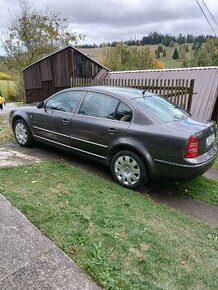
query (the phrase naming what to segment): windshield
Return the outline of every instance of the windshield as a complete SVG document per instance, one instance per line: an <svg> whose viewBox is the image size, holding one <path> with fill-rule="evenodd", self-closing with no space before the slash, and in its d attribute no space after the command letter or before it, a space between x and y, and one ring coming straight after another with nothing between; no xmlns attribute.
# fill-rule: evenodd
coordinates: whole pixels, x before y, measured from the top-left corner
<svg viewBox="0 0 218 290"><path fill-rule="evenodd" d="M188 117L188 113L187 113L170 102L158 96L154 95L150 96L145 96L140 98L136 98L135 101L143 107L144 109L152 114L163 122L165 123L185 119Z"/></svg>

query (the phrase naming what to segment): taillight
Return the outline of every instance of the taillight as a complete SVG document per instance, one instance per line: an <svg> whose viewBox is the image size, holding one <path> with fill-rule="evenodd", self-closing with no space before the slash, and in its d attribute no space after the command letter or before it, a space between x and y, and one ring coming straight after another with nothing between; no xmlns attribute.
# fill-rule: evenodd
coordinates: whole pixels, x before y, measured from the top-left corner
<svg viewBox="0 0 218 290"><path fill-rule="evenodd" d="M189 138L187 143L186 146L185 154L185 158L194 158L198 156L198 151L199 147L198 138L194 135Z"/></svg>

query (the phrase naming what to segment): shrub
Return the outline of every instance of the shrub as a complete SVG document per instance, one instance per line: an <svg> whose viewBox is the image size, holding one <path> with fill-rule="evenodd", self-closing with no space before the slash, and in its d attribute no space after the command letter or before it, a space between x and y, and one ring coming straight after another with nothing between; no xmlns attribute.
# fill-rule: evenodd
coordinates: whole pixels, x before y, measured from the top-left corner
<svg viewBox="0 0 218 290"><path fill-rule="evenodd" d="M9 74L2 72L0 72L0 80L11 80L12 78Z"/></svg>
<svg viewBox="0 0 218 290"><path fill-rule="evenodd" d="M6 89L5 94L7 101L13 101L11 102L18 101L16 98L16 90L14 85L13 87L9 81L7 81Z"/></svg>

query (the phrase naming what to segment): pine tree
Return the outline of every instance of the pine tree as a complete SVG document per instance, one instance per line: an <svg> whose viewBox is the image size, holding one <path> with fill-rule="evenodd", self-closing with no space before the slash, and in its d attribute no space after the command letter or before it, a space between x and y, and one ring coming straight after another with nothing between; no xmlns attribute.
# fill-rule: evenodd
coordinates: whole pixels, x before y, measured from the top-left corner
<svg viewBox="0 0 218 290"><path fill-rule="evenodd" d="M166 57L166 49L164 47L163 53L163 57Z"/></svg>
<svg viewBox="0 0 218 290"><path fill-rule="evenodd" d="M162 45L159 45L157 50L158 50L159 53L163 53L163 49Z"/></svg>
<svg viewBox="0 0 218 290"><path fill-rule="evenodd" d="M179 54L177 48L175 48L173 54L172 58L175 59L179 59Z"/></svg>
<svg viewBox="0 0 218 290"><path fill-rule="evenodd" d="M156 50L155 51L155 57L156 59L160 58L160 54L158 49Z"/></svg>

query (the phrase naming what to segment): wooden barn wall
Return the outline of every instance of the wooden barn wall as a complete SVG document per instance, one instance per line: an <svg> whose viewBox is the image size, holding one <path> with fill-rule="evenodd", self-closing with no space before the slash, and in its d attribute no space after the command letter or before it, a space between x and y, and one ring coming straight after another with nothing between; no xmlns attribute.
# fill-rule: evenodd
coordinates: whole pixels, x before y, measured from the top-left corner
<svg viewBox="0 0 218 290"><path fill-rule="evenodd" d="M25 90L26 94L26 102L27 104L35 102L38 102L43 100L43 90L41 89L27 89Z"/></svg>
<svg viewBox="0 0 218 290"><path fill-rule="evenodd" d="M73 77L80 77L89 78L93 78L99 73L102 68L101 66L95 63L89 59L85 56L76 51L75 50L73 59L74 67Z"/></svg>
<svg viewBox="0 0 218 290"><path fill-rule="evenodd" d="M61 87L57 88L54 88L52 94L45 94L49 92L44 91L46 90L40 89L30 89L26 90L26 100L25 100L27 104L38 102L39 102L43 101L49 97L53 94L58 92L64 89L66 89L66 87Z"/></svg>
<svg viewBox="0 0 218 290"><path fill-rule="evenodd" d="M52 62L53 75L54 85L56 87L65 87L70 86L70 71L69 69L70 67L69 50L64 50L56 54L51 57L52 58L51 62Z"/></svg>
<svg viewBox="0 0 218 290"><path fill-rule="evenodd" d="M45 59L40 62L40 68L41 82L46 81L51 81L53 77L52 74L52 66L51 57Z"/></svg>
<svg viewBox="0 0 218 290"><path fill-rule="evenodd" d="M28 89L37 89L41 88L41 78L40 69L40 65L41 64L37 63L33 66L28 68L24 71L24 80L25 88Z"/></svg>
<svg viewBox="0 0 218 290"><path fill-rule="evenodd" d="M79 77L88 78L94 78L100 71L102 67L91 60L84 55L80 53L72 48L67 48L36 63L23 71L25 89L26 93L26 102L28 103L41 101L47 98L56 92L62 89L69 88L71 84L71 78Z"/></svg>

